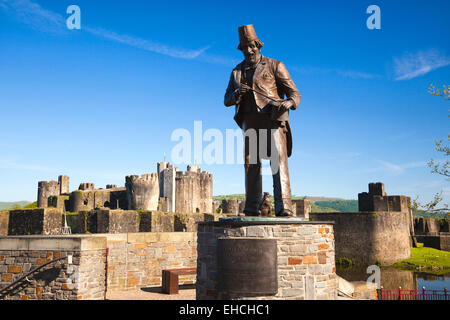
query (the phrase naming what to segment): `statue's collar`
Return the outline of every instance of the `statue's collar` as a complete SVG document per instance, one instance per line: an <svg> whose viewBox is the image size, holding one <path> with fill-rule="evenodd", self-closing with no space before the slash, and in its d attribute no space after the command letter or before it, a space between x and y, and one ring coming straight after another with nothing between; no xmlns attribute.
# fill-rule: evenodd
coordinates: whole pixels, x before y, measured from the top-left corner
<svg viewBox="0 0 450 320"><path fill-rule="evenodd" d="M244 60L242 63L242 70L254 69L257 68L259 64L265 65L266 63L266 57L262 55L261 54L260 61L256 63L257 64L251 66L247 64L248 63Z"/></svg>

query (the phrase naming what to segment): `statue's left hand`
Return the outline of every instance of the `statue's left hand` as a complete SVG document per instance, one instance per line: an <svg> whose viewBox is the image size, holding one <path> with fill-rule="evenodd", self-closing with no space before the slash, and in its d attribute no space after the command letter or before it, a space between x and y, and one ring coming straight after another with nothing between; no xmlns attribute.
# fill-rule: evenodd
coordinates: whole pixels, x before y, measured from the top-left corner
<svg viewBox="0 0 450 320"><path fill-rule="evenodd" d="M294 107L294 101L293 101L290 99L286 100L284 100L279 106L279 110L280 112L284 112Z"/></svg>

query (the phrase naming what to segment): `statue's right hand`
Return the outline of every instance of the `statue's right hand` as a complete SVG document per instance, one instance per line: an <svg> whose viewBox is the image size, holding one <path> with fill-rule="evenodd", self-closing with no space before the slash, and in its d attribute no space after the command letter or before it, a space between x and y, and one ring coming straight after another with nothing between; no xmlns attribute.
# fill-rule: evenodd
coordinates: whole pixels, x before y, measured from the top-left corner
<svg viewBox="0 0 450 320"><path fill-rule="evenodd" d="M249 86L245 84L241 84L241 85L239 89L239 95L241 95L241 96L247 93L247 92L250 88Z"/></svg>

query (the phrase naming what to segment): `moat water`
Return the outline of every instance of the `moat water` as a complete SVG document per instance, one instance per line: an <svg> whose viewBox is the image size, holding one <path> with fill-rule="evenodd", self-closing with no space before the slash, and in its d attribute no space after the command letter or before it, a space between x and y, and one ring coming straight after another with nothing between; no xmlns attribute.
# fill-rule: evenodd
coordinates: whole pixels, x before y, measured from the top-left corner
<svg viewBox="0 0 450 320"><path fill-rule="evenodd" d="M450 273L443 275L434 275L418 272L397 269L394 267L381 267L381 286L386 289L397 289L400 287L403 289L422 289L423 286L428 290L442 290L445 288L450 290ZM371 274L366 273L367 267L357 267L347 268L337 267L336 273L347 281L367 281L367 280Z"/></svg>

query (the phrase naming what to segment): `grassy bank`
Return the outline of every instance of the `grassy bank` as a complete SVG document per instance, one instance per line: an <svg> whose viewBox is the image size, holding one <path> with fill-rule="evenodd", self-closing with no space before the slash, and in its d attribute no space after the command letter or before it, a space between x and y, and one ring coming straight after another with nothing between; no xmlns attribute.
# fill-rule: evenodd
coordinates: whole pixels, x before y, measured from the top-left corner
<svg viewBox="0 0 450 320"><path fill-rule="evenodd" d="M450 252L438 250L433 248L423 247L416 248L410 248L412 257L398 262L393 265L397 268L404 270L420 271L421 272L439 275L450 273Z"/></svg>

